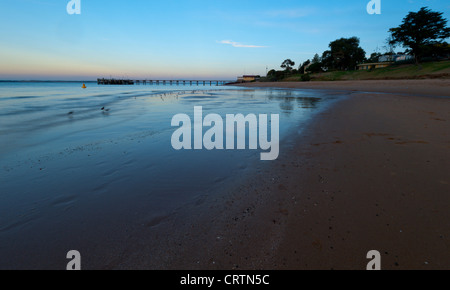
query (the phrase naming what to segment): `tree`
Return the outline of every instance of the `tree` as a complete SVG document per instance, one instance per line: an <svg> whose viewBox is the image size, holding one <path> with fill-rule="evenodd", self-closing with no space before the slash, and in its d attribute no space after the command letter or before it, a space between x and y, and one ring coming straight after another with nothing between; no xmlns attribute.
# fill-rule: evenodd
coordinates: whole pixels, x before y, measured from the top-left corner
<svg viewBox="0 0 450 290"><path fill-rule="evenodd" d="M450 56L450 44L449 44L445 42L443 43L433 45L432 49L433 51L433 56L438 57L444 57L449 58Z"/></svg>
<svg viewBox="0 0 450 290"><path fill-rule="evenodd" d="M379 61L379 57L383 56L382 55L381 53L375 52L371 54L369 59L366 61L369 63L375 63Z"/></svg>
<svg viewBox="0 0 450 290"><path fill-rule="evenodd" d="M273 69L267 73L267 80L273 82L278 81L284 78L285 77L285 73L282 71L277 71Z"/></svg>
<svg viewBox="0 0 450 290"><path fill-rule="evenodd" d="M295 65L295 61L294 63L291 59L287 59L282 63L281 68L283 68L287 71L291 71L292 67Z"/></svg>
<svg viewBox="0 0 450 290"><path fill-rule="evenodd" d="M426 7L422 7L418 12L409 12L400 26L389 30L391 34L391 44L400 44L405 47L409 47L414 55L417 64L419 63L421 58L429 53L433 54L433 46L445 43L445 39L450 37L450 29L447 25L447 20L441 16L444 14L441 12L434 12Z"/></svg>
<svg viewBox="0 0 450 290"><path fill-rule="evenodd" d="M334 41L329 44L330 49L329 54L331 55L324 55L323 58L327 63L327 67L334 68L340 70L351 70L355 69L358 63L362 63L365 59L365 51L359 46L360 42L359 38L355 37L349 38L342 38Z"/></svg>
<svg viewBox="0 0 450 290"><path fill-rule="evenodd" d="M396 44L393 41L392 35L389 35L385 41L385 44L387 45L383 46L383 47L387 53L390 53L392 55L396 54L395 53Z"/></svg>
<svg viewBox="0 0 450 290"><path fill-rule="evenodd" d="M268 71L267 76L268 77L272 77L276 75L276 70L272 69L273 70Z"/></svg>
<svg viewBox="0 0 450 290"><path fill-rule="evenodd" d="M327 51L324 51L321 58L322 62L322 66L326 68L331 69L333 68L333 58L332 54L330 50L325 50Z"/></svg>
<svg viewBox="0 0 450 290"><path fill-rule="evenodd" d="M307 70L310 72L315 73L322 72L322 60L320 56L316 53L313 58L310 65Z"/></svg>
<svg viewBox="0 0 450 290"><path fill-rule="evenodd" d="M312 60L312 64L316 64L321 62L321 60L320 56L316 53L313 58Z"/></svg>

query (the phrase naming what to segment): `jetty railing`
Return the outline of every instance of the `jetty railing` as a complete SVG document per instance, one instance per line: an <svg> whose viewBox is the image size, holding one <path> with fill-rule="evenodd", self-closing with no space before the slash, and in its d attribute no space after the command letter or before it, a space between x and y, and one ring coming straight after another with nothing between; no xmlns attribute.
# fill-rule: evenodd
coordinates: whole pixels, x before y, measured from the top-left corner
<svg viewBox="0 0 450 290"><path fill-rule="evenodd" d="M142 80L120 79L112 79L98 78L97 81L98 85L148 85L146 84L153 85L153 84L160 85L174 85L174 84L178 85L182 84L183 85L211 85L209 86L215 85L220 86L218 85L223 85L233 82L228 80Z"/></svg>

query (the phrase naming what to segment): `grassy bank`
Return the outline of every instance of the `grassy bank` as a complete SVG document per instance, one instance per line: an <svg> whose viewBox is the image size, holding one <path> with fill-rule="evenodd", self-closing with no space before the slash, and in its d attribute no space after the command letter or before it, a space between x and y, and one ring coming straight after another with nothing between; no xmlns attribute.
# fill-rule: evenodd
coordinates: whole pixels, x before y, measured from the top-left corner
<svg viewBox="0 0 450 290"><path fill-rule="evenodd" d="M378 80L401 79L416 79L439 78L450 78L450 61L443 61L439 62L434 62L424 63L418 66L413 64L393 65L389 67L371 70L372 71L339 71L310 74L311 81L328 81L351 80ZM286 78L282 81L301 81L301 75L294 75Z"/></svg>

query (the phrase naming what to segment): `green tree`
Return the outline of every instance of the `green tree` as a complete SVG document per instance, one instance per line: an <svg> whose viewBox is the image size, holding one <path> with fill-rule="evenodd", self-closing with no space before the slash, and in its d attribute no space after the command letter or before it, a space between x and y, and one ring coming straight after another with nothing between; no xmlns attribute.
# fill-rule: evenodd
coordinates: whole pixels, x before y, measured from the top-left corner
<svg viewBox="0 0 450 290"><path fill-rule="evenodd" d="M400 44L406 47L410 48L415 57L416 63L418 64L423 56L429 54L433 54L433 48L438 44L444 44L446 39L450 37L450 29L447 25L447 20L441 16L444 14L441 12L436 12L432 11L426 7L422 7L418 12L409 12L400 26L389 30L391 34L391 44Z"/></svg>
<svg viewBox="0 0 450 290"><path fill-rule="evenodd" d="M313 73L323 72L322 71L322 60L320 56L316 53L313 58L310 65L307 70Z"/></svg>
<svg viewBox="0 0 450 290"><path fill-rule="evenodd" d="M381 53L375 52L371 54L369 59L366 61L369 63L374 63L378 62L379 57L383 56L382 55Z"/></svg>
<svg viewBox="0 0 450 290"><path fill-rule="evenodd" d="M292 67L295 65L295 61L294 63L291 59L287 59L281 64L281 68L283 68L287 71L291 71Z"/></svg>
<svg viewBox="0 0 450 290"><path fill-rule="evenodd" d="M284 71L277 71L273 69L267 73L267 80L270 81L275 82L280 80L284 78L285 76L285 75Z"/></svg>
<svg viewBox="0 0 450 290"><path fill-rule="evenodd" d="M324 51L321 58L322 62L322 66L328 69L332 69L333 67L333 58L332 54L330 50L325 50L327 51Z"/></svg>
<svg viewBox="0 0 450 290"><path fill-rule="evenodd" d="M320 56L316 53L313 58L312 60L312 64L316 64L321 62L321 60Z"/></svg>
<svg viewBox="0 0 450 290"><path fill-rule="evenodd" d="M440 43L432 46L432 48L434 56L439 57L439 56L448 58L450 55L450 44L446 43Z"/></svg>
<svg viewBox="0 0 450 290"><path fill-rule="evenodd" d="M323 72L322 65L322 63L320 62L316 62L318 63L314 63L309 66L307 70L312 73L316 73Z"/></svg>
<svg viewBox="0 0 450 290"><path fill-rule="evenodd" d="M328 56L326 60L329 67L334 68L340 70L355 70L357 63L362 63L365 59L365 51L359 46L360 42L359 38L355 37L349 38L342 38L334 41L329 44L330 50L330 56Z"/></svg>

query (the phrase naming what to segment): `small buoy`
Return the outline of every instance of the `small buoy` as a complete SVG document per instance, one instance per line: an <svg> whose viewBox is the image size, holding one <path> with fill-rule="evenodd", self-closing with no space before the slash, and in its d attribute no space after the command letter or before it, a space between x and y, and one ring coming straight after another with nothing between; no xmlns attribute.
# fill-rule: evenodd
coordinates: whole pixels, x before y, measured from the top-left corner
<svg viewBox="0 0 450 290"><path fill-rule="evenodd" d="M85 89L87 88L85 84L83 82L82 88Z"/></svg>

